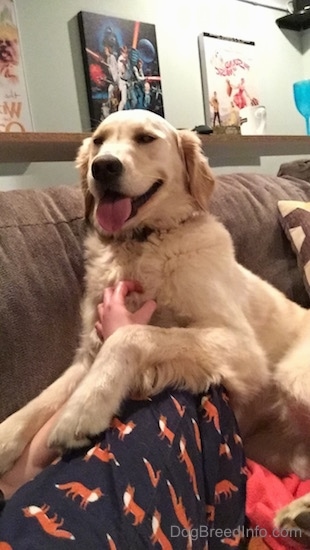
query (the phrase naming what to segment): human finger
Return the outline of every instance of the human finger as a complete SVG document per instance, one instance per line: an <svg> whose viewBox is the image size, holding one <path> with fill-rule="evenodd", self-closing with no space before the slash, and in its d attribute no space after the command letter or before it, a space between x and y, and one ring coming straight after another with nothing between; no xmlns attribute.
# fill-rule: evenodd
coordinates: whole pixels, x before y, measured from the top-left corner
<svg viewBox="0 0 310 550"><path fill-rule="evenodd" d="M101 303L97 305L97 313L100 320L102 320L102 316L103 317L105 312L105 308L106 304L102 303Z"/></svg>
<svg viewBox="0 0 310 550"><path fill-rule="evenodd" d="M103 339L103 329L102 325L98 320L95 324L95 329L97 334L100 339Z"/></svg>
<svg viewBox="0 0 310 550"><path fill-rule="evenodd" d="M124 299L129 293L134 292L139 292L139 293L143 292L142 284L135 280L124 280L117 283L117 284L114 291L114 295L116 299L120 299L122 303Z"/></svg>
<svg viewBox="0 0 310 550"><path fill-rule="evenodd" d="M109 305L111 302L115 289L116 288L112 286L110 287L106 287L103 292L103 302L104 306Z"/></svg>
<svg viewBox="0 0 310 550"><path fill-rule="evenodd" d="M132 315L134 322L135 322L139 324L148 324L151 318L157 307L157 303L153 300L148 300L137 311Z"/></svg>

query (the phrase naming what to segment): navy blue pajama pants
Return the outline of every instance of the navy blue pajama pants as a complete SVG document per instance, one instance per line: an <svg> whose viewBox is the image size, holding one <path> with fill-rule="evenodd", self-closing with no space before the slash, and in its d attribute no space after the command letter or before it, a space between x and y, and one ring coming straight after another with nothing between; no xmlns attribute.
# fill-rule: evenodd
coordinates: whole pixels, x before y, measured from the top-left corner
<svg viewBox="0 0 310 550"><path fill-rule="evenodd" d="M7 503L0 517L0 550L143 550L147 549L162 550L216 549L238 548L245 519L245 491L244 456L236 422L230 407L227 394L222 387L213 387L203 395L195 396L185 391L167 390L149 400L130 400L125 403L121 414L113 419L110 429L94 440L90 447L70 452L59 461L47 468L32 481L23 486Z"/></svg>

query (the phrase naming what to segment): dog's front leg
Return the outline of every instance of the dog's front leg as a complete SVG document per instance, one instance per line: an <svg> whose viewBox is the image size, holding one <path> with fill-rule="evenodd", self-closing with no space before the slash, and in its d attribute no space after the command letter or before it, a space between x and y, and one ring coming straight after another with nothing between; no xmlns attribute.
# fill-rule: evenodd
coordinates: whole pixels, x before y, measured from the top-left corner
<svg viewBox="0 0 310 550"><path fill-rule="evenodd" d="M96 357L91 369L66 404L62 413L51 432L48 443L50 447L64 449L84 446L89 443L89 436L93 436L108 428L113 414L117 412L123 399L127 394L130 383L134 376L138 358L135 354L131 352L130 359L126 353L126 346L122 346L122 342L117 340L115 332L104 344Z"/></svg>
<svg viewBox="0 0 310 550"><path fill-rule="evenodd" d="M80 446L88 442L88 437L100 433L109 426L112 416L117 413L122 402L132 389L154 394L169 386L180 387L196 393L203 391L213 384L224 383L240 402L250 399L253 391L257 392L267 383L269 376L265 355L252 334L246 330L237 332L228 328L173 328L167 329L151 326L132 325L117 330L105 343L99 352L89 372L67 403L50 436L49 445L63 448Z"/></svg>

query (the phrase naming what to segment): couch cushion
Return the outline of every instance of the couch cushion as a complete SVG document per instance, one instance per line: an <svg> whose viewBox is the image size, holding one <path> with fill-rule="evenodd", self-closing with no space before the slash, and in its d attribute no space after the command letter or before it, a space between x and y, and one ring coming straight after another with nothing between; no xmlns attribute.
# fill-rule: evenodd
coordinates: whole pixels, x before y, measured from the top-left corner
<svg viewBox="0 0 310 550"><path fill-rule="evenodd" d="M282 226L297 257L298 264L301 270L306 289L310 297L310 202L296 201L279 201L278 205L280 213L280 218Z"/></svg>
<svg viewBox="0 0 310 550"><path fill-rule="evenodd" d="M299 159L293 161L281 164L278 171L277 175L281 177L292 177L304 180L310 182L310 159Z"/></svg>
<svg viewBox="0 0 310 550"><path fill-rule="evenodd" d="M0 192L0 395L0 420L24 404L57 377L63 369L69 366L76 346L79 321L79 301L81 293L83 274L82 249L81 245L83 233L83 204L79 189L67 187L59 187L54 189L40 190L21 190Z"/></svg>
<svg viewBox="0 0 310 550"><path fill-rule="evenodd" d="M276 286L291 299L307 307L310 307L310 301L305 289L295 256L279 222L278 201L282 199L302 200L310 201L310 184L303 180L256 174L236 173L227 175L222 175L216 178L217 183L211 204L211 210L221 219L233 236L237 258L244 266Z"/></svg>

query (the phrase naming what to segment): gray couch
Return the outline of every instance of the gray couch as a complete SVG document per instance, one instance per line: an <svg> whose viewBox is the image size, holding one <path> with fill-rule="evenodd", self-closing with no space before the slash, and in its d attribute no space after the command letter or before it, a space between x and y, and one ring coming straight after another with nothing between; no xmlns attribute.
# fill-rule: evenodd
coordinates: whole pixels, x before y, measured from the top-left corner
<svg viewBox="0 0 310 550"><path fill-rule="evenodd" d="M0 191L0 421L23 405L57 377L70 363L78 340L79 320L79 305L83 284L83 267L82 244L85 228L83 218L83 199L79 187L59 187L44 190ZM217 178L217 185L212 199L211 210L220 218L230 231L234 239L237 257L241 263L272 283L294 300L309 308L309 300L295 256L278 220L277 200L282 199L310 200L310 184L303 180L248 174L232 174Z"/></svg>

